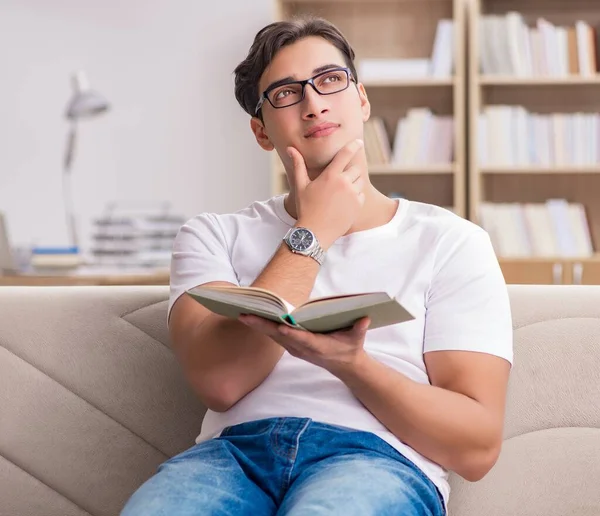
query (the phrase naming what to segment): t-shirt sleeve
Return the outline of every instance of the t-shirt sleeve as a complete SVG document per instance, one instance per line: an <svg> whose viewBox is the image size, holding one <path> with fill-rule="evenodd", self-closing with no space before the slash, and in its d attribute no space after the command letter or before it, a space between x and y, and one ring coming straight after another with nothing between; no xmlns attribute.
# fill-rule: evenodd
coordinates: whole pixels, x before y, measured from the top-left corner
<svg viewBox="0 0 600 516"><path fill-rule="evenodd" d="M168 309L168 317L176 300L189 289L208 282L221 281L229 282L238 285L238 279L232 264L225 235L214 214L202 214L192 219L181 227L173 243L170 271L170 295Z"/></svg>
<svg viewBox="0 0 600 516"><path fill-rule="evenodd" d="M489 353L503 358L513 364L513 339L512 318L508 290L495 253L488 235L483 229L476 228L461 239L457 239L436 257L432 282L428 293L425 320L424 345L423 352L446 350L457 350Z"/></svg>

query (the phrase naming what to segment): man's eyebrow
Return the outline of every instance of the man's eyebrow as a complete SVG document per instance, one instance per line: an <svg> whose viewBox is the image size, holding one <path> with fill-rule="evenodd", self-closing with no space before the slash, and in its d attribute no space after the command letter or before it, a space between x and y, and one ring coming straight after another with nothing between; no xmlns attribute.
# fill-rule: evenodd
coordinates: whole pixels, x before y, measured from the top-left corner
<svg viewBox="0 0 600 516"><path fill-rule="evenodd" d="M313 74L318 74L332 68L342 68L344 67L338 64L328 64L319 67L313 70Z"/></svg>
<svg viewBox="0 0 600 516"><path fill-rule="evenodd" d="M297 80L294 76L289 76L284 78L283 78L273 82L273 83L269 84L265 90L266 91L288 83L293 82ZM336 64L328 64L315 68L312 72L312 74L315 75L330 69L335 68L342 68L343 66Z"/></svg>

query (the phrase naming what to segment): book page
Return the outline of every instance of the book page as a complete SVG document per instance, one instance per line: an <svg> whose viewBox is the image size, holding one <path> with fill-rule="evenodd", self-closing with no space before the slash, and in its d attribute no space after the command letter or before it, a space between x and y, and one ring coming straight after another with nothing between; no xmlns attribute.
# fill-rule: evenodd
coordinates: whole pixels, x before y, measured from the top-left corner
<svg viewBox="0 0 600 516"><path fill-rule="evenodd" d="M371 321L370 330L389 325L404 322L414 318L397 300L382 292L355 296L345 296L332 300L309 304L299 308L294 313L295 322L303 329L318 333L324 333L349 328L358 320L364 317L369 317Z"/></svg>
<svg viewBox="0 0 600 516"><path fill-rule="evenodd" d="M385 292L372 293L337 296L333 297L319 298L305 304L295 310L294 317L298 322L342 312L350 311L355 309L387 302L392 298Z"/></svg>
<svg viewBox="0 0 600 516"><path fill-rule="evenodd" d="M262 289L243 287L213 286L206 287L200 286L189 290L188 293L199 300L202 299L208 299L244 308L251 308L279 315L282 315L289 312L290 305L272 292Z"/></svg>
<svg viewBox="0 0 600 516"><path fill-rule="evenodd" d="M369 292L365 293L360 293L346 294L330 296L319 297L308 301L296 309L298 310L309 305L321 304L325 303L334 302L346 298L359 298L365 301L365 298L372 296L383 296L386 300L389 299L389 295L387 293L379 292Z"/></svg>

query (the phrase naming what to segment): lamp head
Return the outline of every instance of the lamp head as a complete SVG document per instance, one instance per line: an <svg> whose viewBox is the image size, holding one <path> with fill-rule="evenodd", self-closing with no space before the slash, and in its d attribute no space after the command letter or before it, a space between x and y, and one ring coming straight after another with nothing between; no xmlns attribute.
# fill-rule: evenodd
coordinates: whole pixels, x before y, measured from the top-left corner
<svg viewBox="0 0 600 516"><path fill-rule="evenodd" d="M84 72L79 70L72 78L73 88L73 94L67 106L66 114L66 118L75 121L82 118L89 118L107 111L109 107L108 101L102 96L96 92L90 89L89 82Z"/></svg>

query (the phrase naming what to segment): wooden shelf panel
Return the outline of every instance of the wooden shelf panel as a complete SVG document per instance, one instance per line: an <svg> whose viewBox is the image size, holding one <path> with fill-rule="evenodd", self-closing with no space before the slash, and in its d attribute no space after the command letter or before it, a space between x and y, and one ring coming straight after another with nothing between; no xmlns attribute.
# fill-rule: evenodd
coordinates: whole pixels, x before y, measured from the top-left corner
<svg viewBox="0 0 600 516"><path fill-rule="evenodd" d="M432 204L440 206L457 206L458 214L462 209L459 210L454 198L454 182L455 176L452 174L443 173L419 175L418 173L406 174L375 174L371 173L370 178L371 182L378 190L386 195L396 194L402 197L413 200Z"/></svg>
<svg viewBox="0 0 600 516"><path fill-rule="evenodd" d="M558 256L546 256L524 257L511 257L499 256L498 259L500 263L538 263L542 264L557 263L564 263L595 262L600 262L600 253L597 253L591 256L572 257Z"/></svg>
<svg viewBox="0 0 600 516"><path fill-rule="evenodd" d="M62 274L58 273L54 275L42 274L30 274L0 275L0 286L61 286L110 285L169 285L169 271L165 271L160 273L138 274L114 274L108 275L92 274L86 275L70 274Z"/></svg>
<svg viewBox="0 0 600 516"><path fill-rule="evenodd" d="M283 18L288 18L295 15L308 13L325 18L335 24L350 42L356 54L356 63L365 58L430 58L438 22L442 18L453 18L454 0L448 0L324 0L279 1L280 11Z"/></svg>
<svg viewBox="0 0 600 516"><path fill-rule="evenodd" d="M370 175L428 175L453 174L455 170L455 166L452 164L433 164L431 165L397 166L398 165L372 165L368 166Z"/></svg>
<svg viewBox="0 0 600 516"><path fill-rule="evenodd" d="M448 78L421 78L397 80L370 80L360 81L365 87L372 88L408 88L423 87L427 88L450 87L454 86L456 79L450 77Z"/></svg>
<svg viewBox="0 0 600 516"><path fill-rule="evenodd" d="M498 259L507 284L557 284L568 285L572 284L593 285L600 285L600 253L589 257L535 257L527 258L499 257Z"/></svg>
<svg viewBox="0 0 600 516"><path fill-rule="evenodd" d="M385 165L368 165L369 175L416 175L439 175L452 174L455 172L456 168L454 164L437 164L425 165L401 166L390 164ZM278 166L277 170L283 180L285 172L282 166Z"/></svg>
<svg viewBox="0 0 600 516"><path fill-rule="evenodd" d="M306 4L363 4L365 0L280 0L283 5ZM433 4L438 3L447 4L451 4L453 0L367 0L371 4L404 4L417 3L421 5L424 4Z"/></svg>
<svg viewBox="0 0 600 516"><path fill-rule="evenodd" d="M486 75L488 76L480 76L476 79L481 86L557 86L600 85L600 74L593 76L576 76L554 77L524 77L502 76Z"/></svg>
<svg viewBox="0 0 600 516"><path fill-rule="evenodd" d="M494 174L547 174L551 175L558 174L600 174L600 165L576 167L568 165L559 167L557 166L549 168L543 167L512 167L508 168L504 167L497 167L487 166L480 169L480 173L489 175Z"/></svg>
<svg viewBox="0 0 600 516"><path fill-rule="evenodd" d="M505 14L511 11L516 11L522 14L529 25L533 25L539 17L543 17L552 23L558 25L572 25L578 20L586 20L596 24L600 19L600 13L597 0L477 0L480 4L482 14Z"/></svg>

